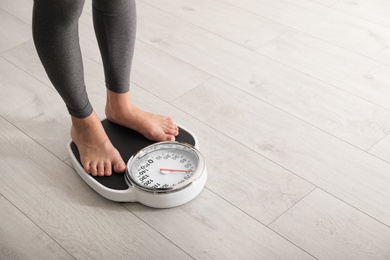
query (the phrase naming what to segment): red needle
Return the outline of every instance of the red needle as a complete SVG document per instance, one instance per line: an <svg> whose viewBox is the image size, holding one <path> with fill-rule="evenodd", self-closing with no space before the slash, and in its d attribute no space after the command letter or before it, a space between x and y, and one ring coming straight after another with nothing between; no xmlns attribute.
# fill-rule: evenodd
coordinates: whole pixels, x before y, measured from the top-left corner
<svg viewBox="0 0 390 260"><path fill-rule="evenodd" d="M160 171L163 172L163 171L166 172L190 172L193 170L182 170L174 169L164 168L160 168Z"/></svg>

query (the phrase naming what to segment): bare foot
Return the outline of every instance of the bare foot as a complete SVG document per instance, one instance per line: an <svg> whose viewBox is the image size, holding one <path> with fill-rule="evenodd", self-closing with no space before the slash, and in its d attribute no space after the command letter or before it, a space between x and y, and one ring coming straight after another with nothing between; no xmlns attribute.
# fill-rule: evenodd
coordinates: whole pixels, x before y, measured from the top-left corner
<svg viewBox="0 0 390 260"><path fill-rule="evenodd" d="M83 119L72 117L71 137L79 150L81 162L86 172L91 174L94 176L110 176L112 172L112 165L116 172L125 172L126 166L119 153L114 147L106 134L102 125L95 112L94 111L91 115Z"/></svg>
<svg viewBox="0 0 390 260"><path fill-rule="evenodd" d="M174 141L176 136L178 135L178 127L170 117L146 112L131 104L129 93L123 93L119 94L107 90L106 116L109 121L116 123L134 130L140 133L150 140L155 141Z"/></svg>

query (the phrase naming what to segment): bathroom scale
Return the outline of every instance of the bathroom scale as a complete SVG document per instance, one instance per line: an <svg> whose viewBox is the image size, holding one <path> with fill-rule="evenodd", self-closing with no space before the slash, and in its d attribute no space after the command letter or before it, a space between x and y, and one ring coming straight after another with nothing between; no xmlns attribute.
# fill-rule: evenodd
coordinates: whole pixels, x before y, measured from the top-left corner
<svg viewBox="0 0 390 260"><path fill-rule="evenodd" d="M199 149L198 141L195 135L183 127L179 125L179 134L176 138L176 141L156 142L148 140L142 135L135 131L111 122L106 119L101 122L110 140L120 153L125 163L127 162L126 173L117 173L113 171L111 176L93 176L85 172L80 161L80 156L76 145L70 140L68 147L72 164L75 169L83 180L98 193L109 200L120 202L139 202L147 206L158 208L166 208L178 206L188 202L194 198L202 191L207 179L207 173L205 160Z"/></svg>

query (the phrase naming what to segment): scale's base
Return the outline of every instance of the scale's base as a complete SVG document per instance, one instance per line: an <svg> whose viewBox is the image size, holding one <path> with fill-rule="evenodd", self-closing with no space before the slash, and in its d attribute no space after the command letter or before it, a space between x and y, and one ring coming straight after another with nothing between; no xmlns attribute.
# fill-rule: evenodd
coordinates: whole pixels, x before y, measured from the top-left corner
<svg viewBox="0 0 390 260"><path fill-rule="evenodd" d="M133 196L128 196L131 192L126 182L124 173L117 173L113 171L112 176L95 177L85 172L80 161L79 151L74 143L71 140L68 145L71 161L75 169L78 173L96 192L110 200L121 202L139 201ZM127 162L132 155L145 147L154 143L137 132L125 127L113 123L107 120L103 120L102 124L111 142L116 147L125 163ZM141 203L150 206L160 208L164 208L177 206L186 202L179 198L173 194L165 194L156 196L155 194L143 194L142 197L147 200ZM189 131L179 125L179 134L176 138L176 141L186 143L198 148L198 142L196 137ZM207 179L207 173L206 171L200 179L198 185L191 185L187 190L182 191L184 197L189 196L194 197L200 193Z"/></svg>

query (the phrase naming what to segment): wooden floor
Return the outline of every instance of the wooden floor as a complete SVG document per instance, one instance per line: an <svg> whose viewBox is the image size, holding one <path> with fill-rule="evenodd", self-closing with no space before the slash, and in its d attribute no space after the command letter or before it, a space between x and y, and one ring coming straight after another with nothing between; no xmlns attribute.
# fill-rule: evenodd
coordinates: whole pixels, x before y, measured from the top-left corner
<svg viewBox="0 0 390 260"><path fill-rule="evenodd" d="M70 120L63 102L49 81L39 61L32 41L31 26L32 0L0 0L0 227L0 259L329 259L390 259L390 1L383 0L137 0L138 26L136 47L131 78L133 102L146 110L169 115L198 135L201 150L206 157L209 176L206 186L200 195L189 203L176 208L161 210L152 209L137 203L117 203L106 200L91 189L71 167L66 147L69 137ZM104 119L105 87L100 56L92 27L91 0L87 1L80 22L80 37L83 53L86 83L92 103L100 117Z"/></svg>

